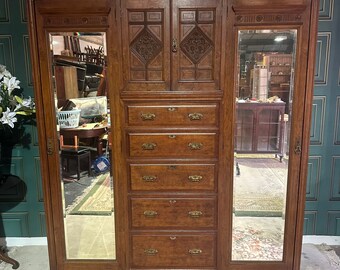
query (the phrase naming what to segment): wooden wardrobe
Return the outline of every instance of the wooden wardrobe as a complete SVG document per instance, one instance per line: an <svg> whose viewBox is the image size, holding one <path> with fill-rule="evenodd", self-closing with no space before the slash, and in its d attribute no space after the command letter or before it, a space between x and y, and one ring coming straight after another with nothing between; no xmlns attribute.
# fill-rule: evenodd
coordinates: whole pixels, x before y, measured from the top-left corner
<svg viewBox="0 0 340 270"><path fill-rule="evenodd" d="M318 10L318 0L138 0L28 0L30 36L38 126L50 264L51 270L164 269L215 269L219 270L238 269L285 270L299 269L302 241L310 123L313 86ZM107 259L89 258L76 259L68 257L65 245L65 234L59 148L51 54L50 34L65 33L104 33L106 45L106 88L108 95L111 123L109 135L111 173L113 181L114 198L115 257ZM286 93L278 116L270 114L274 128L265 128L269 120L262 120L242 133L248 135L256 131L256 136L251 138L252 143L267 145L277 150L250 151L249 155L262 158L259 154L287 155L286 185L281 216L283 231L280 259L239 259L233 255L236 245L233 231L238 213L235 207L237 172L240 168L240 178L246 174L246 162L252 162L248 156L237 155L237 149L238 129L243 126L237 122L238 103L257 102L248 94L241 98L240 91L246 91L255 75L247 73L253 66L265 65L262 56L275 54L270 47L291 52L293 62L283 62L290 70L277 71L276 75L287 76L292 95ZM287 39L279 47L268 39L281 34ZM287 93L287 84L277 83L276 88ZM289 118L288 122L283 122L283 110ZM273 81L274 70L268 70ZM288 123L290 128L283 130L283 125ZM264 88L274 87L272 81ZM268 65L276 66L273 59ZM258 192L263 188L259 183Z"/></svg>

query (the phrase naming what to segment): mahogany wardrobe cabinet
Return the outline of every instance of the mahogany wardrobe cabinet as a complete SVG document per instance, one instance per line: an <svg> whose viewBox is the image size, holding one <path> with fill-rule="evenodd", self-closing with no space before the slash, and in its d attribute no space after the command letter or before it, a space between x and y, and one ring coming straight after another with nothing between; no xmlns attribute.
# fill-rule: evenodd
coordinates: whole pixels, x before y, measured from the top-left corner
<svg viewBox="0 0 340 270"><path fill-rule="evenodd" d="M52 270L156 269L283 270L299 269L302 243L306 181L318 14L318 0L65 0L28 0L29 25L38 126L50 265Z"/></svg>

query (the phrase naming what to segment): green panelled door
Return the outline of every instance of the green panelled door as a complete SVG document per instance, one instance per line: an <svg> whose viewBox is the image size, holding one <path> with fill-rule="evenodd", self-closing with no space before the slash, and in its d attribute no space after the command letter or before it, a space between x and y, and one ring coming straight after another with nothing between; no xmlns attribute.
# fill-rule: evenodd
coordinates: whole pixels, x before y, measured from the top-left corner
<svg viewBox="0 0 340 270"><path fill-rule="evenodd" d="M340 235L340 0L320 0L319 29L316 56L315 82L311 132L311 139L307 193L307 198L305 216L305 234L320 235Z"/></svg>
<svg viewBox="0 0 340 270"><path fill-rule="evenodd" d="M6 190L0 189L0 211L1 215L0 226L0 237L38 237L46 235L45 228L45 217L43 205L43 198L41 180L38 144L37 133L36 128L32 126L26 126L26 132L30 134L31 140L28 146L18 145L11 149L8 149L8 143L2 139L1 144L2 153L3 153L0 165L0 172L7 173L20 177L24 184L21 184ZM33 89L31 71L31 66L29 56L29 42L27 26L26 0L0 0L0 64L5 65L10 72L21 81L20 85L24 92L24 96L33 96Z"/></svg>

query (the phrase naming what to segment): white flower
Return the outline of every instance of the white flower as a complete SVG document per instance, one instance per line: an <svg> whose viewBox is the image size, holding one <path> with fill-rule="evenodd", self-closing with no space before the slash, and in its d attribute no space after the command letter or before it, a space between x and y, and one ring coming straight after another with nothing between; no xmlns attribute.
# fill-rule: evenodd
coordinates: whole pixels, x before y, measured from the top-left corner
<svg viewBox="0 0 340 270"><path fill-rule="evenodd" d="M7 124L8 125L12 128L14 128L14 123L17 122L16 114L15 112L11 112L9 108L7 106L7 110L4 112L3 113L2 118L0 118L0 122L3 124Z"/></svg>
<svg viewBox="0 0 340 270"><path fill-rule="evenodd" d="M6 66L2 65L0 65L0 80L4 77L6 77L11 78L12 76L10 72L8 70L7 72Z"/></svg>
<svg viewBox="0 0 340 270"><path fill-rule="evenodd" d="M15 79L17 78L15 77L10 78L4 77L3 79L3 83L7 86L8 94L11 95L11 92L15 89L20 89L19 85L20 83L20 81Z"/></svg>
<svg viewBox="0 0 340 270"><path fill-rule="evenodd" d="M26 99L23 99L22 105L25 107L30 107L32 103L32 100L30 96Z"/></svg>

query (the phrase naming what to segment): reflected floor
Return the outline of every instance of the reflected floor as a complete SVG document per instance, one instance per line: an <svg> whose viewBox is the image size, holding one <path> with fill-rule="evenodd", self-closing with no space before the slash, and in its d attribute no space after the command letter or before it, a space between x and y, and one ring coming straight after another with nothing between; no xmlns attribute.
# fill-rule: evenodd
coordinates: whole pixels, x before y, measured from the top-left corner
<svg viewBox="0 0 340 270"><path fill-rule="evenodd" d="M85 259L87 258L92 259L113 259L116 257L115 250L115 239L114 216L76 215L69 215L64 219L66 232L67 256L70 259L79 259L77 258Z"/></svg>
<svg viewBox="0 0 340 270"><path fill-rule="evenodd" d="M263 155L254 155L253 158L236 158L240 168L240 175L235 175L234 184L233 252L232 260L243 260L278 261L282 261L283 244L284 224L285 206L288 160L284 158L282 162L277 159L272 157L268 158Z"/></svg>
<svg viewBox="0 0 340 270"><path fill-rule="evenodd" d="M115 249L115 234L113 204L113 199L111 178L109 173L105 173L97 176L86 176L75 182L64 183L65 207L65 215L64 219L65 227L65 235L67 259L108 259L112 260L116 258Z"/></svg>

